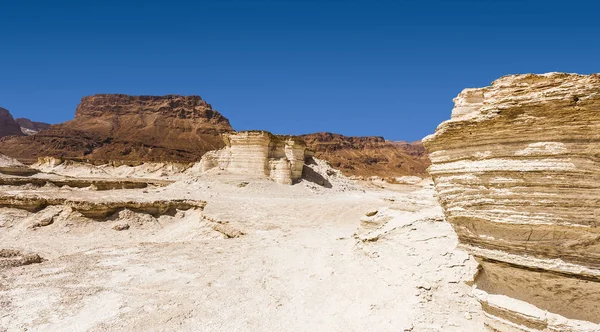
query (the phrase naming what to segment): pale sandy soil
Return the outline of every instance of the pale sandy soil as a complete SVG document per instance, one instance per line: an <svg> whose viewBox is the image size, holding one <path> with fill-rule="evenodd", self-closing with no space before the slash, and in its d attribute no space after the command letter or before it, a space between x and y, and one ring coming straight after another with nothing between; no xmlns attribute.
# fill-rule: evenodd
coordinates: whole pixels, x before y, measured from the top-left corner
<svg viewBox="0 0 600 332"><path fill-rule="evenodd" d="M57 207L50 207L36 214L5 208L0 210L0 248L15 249L36 253L48 260L40 264L0 269L0 331L481 331L483 327L479 303L469 296L469 286L465 284L474 274L477 265L465 253L456 249L457 239L450 225L444 222L430 185L358 185L345 179L331 179L333 188L328 189L306 182L291 186L279 185L264 179L247 179L224 175L212 174L175 183L167 187L127 190L98 191L54 187L28 188L27 193L75 197L88 200L186 198L204 200L208 203L204 211L188 211L158 218L126 211L105 222L92 221ZM203 215L245 234L237 238L227 238L213 229ZM53 224L32 229L30 225L46 214L57 215ZM111 227L127 222L131 229L118 232ZM4 187L0 193L27 191L22 188ZM377 210L377 214L366 218L365 213Z"/></svg>

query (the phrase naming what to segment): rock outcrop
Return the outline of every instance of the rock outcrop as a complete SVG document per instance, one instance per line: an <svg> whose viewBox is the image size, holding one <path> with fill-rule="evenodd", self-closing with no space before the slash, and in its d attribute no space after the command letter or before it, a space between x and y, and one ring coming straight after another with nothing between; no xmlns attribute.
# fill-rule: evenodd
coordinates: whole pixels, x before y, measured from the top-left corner
<svg viewBox="0 0 600 332"><path fill-rule="evenodd" d="M15 267L34 264L41 263L45 260L37 254L31 253L24 253L20 250L12 249L0 249L0 270L6 269L11 267Z"/></svg>
<svg viewBox="0 0 600 332"><path fill-rule="evenodd" d="M305 158L312 155L310 151L306 149L306 145L303 140L292 136L277 136L265 131L244 131L224 135L227 147L223 149L205 154L201 161L200 165L203 172L216 168L235 174L240 174L255 177L269 177L278 183L291 184L300 179L303 171Z"/></svg>
<svg viewBox="0 0 600 332"><path fill-rule="evenodd" d="M32 120L25 118L18 118L14 121L19 124L24 135L31 135L35 134L44 129L48 129L51 125L47 123L30 121Z"/></svg>
<svg viewBox="0 0 600 332"><path fill-rule="evenodd" d="M177 95L157 96L132 96L117 94L103 94L83 98L76 110L75 119L65 123L51 126L35 135L5 139L0 142L0 152L25 162L33 163L40 157L57 157L105 162L110 161L140 162L145 161L170 161L191 162L199 160L205 152L226 146L219 134L232 131L229 121L198 96L181 96Z"/></svg>
<svg viewBox="0 0 600 332"><path fill-rule="evenodd" d="M156 217L167 214L173 214L178 210L187 210L194 209L202 211L207 203L203 201L181 199L169 200L139 201L122 201L118 200L97 202L93 201L76 200L54 197L43 197L36 195L0 195L0 208L11 208L25 210L31 212L38 212L50 206L61 206L68 207L84 216L88 218L101 220L106 218L125 209L135 212L148 214Z"/></svg>
<svg viewBox="0 0 600 332"><path fill-rule="evenodd" d="M38 177L30 177L14 176L12 177L0 177L0 186L21 186L30 185L36 187L42 187L49 184L59 187L67 186L73 188L91 188L100 191L119 189L140 189L148 187L149 185L156 186L165 186L173 182L166 180L144 179L110 179L88 178L60 177L61 176L49 177L40 176ZM37 172L34 168L29 170ZM0 168L0 174L4 171Z"/></svg>
<svg viewBox="0 0 600 332"><path fill-rule="evenodd" d="M0 154L0 174L12 175L21 176L28 176L33 175L38 173L39 171L24 165L17 160Z"/></svg>
<svg viewBox="0 0 600 332"><path fill-rule="evenodd" d="M486 314L488 328L499 331L600 331L600 162L600 74L584 75L552 73L543 75L519 75L503 77L486 88L463 90L456 99L451 119L441 124L434 133L423 141L430 154L432 165L430 169L447 220L453 225L462 246L480 262L482 268L475 281L475 291Z"/></svg>
<svg viewBox="0 0 600 332"><path fill-rule="evenodd" d="M14 119L8 110L0 107L0 138L10 136L24 136L19 125Z"/></svg>
<svg viewBox="0 0 600 332"><path fill-rule="evenodd" d="M388 141L381 137L354 137L328 133L315 133L300 136L306 143L308 148L315 151L315 157L327 161L334 167L341 170L347 176L367 177L376 176L390 180L400 176L414 175L423 177L427 176L426 170L430 163L426 151L420 142L409 143Z"/></svg>

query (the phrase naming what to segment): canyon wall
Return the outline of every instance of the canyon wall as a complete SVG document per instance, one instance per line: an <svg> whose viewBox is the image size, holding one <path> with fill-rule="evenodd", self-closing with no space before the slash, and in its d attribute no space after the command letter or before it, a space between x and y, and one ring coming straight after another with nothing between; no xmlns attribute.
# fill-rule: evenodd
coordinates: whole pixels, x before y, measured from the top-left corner
<svg viewBox="0 0 600 332"><path fill-rule="evenodd" d="M310 155L303 140L292 136L277 136L265 131L244 131L223 135L227 146L223 149L210 152L204 155L201 161L201 170L206 171L216 168L235 174L240 174L255 177L268 177L279 183L286 184L291 184L299 180L302 176L305 158Z"/></svg>
<svg viewBox="0 0 600 332"><path fill-rule="evenodd" d="M456 99L451 119L441 124L433 135L426 137L423 142L429 151L432 164L429 171L433 178L446 218L454 227L462 247L475 256L482 267L475 280L474 293L479 299L486 314L486 327L499 331L600 331L600 202L600 75L583 75L551 73L542 75L519 75L503 77L484 88L463 90Z"/></svg>

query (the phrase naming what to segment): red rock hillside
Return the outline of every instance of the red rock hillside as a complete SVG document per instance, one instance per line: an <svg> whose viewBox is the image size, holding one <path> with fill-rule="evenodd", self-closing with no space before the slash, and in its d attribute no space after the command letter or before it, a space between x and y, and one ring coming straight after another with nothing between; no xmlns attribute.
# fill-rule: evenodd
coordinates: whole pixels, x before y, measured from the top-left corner
<svg viewBox="0 0 600 332"><path fill-rule="evenodd" d="M109 161L139 162L146 161L175 161L190 162L198 160L205 152L223 147L224 143L219 133L232 131L229 121L198 96L181 96L177 95L157 96L133 96L118 94L102 94L82 98L81 102L77 108L74 120L50 127L34 135L22 137L13 137L5 138L0 141L0 153L16 158L24 162L32 162L43 156L49 156L91 160L100 162Z"/></svg>
<svg viewBox="0 0 600 332"><path fill-rule="evenodd" d="M22 136L23 134L20 127L18 123L16 123L13 117L8 110L4 109L5 108L0 108L0 137L15 136Z"/></svg>
<svg viewBox="0 0 600 332"><path fill-rule="evenodd" d="M329 133L314 133L300 136L306 141L308 148L315 150L315 157L326 160L334 167L340 169L346 176L360 176L364 177L377 176L385 178L393 178L401 176L414 175L424 177L428 176L426 170L430 163L427 153L420 141L411 143L386 141L383 137L352 137Z"/></svg>

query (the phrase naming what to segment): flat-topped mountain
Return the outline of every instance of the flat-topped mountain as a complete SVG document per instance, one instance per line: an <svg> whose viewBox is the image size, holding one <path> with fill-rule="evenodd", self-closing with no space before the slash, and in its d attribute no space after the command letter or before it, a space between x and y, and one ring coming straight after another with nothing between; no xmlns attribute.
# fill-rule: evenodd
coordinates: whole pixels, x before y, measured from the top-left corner
<svg viewBox="0 0 600 332"><path fill-rule="evenodd" d="M425 149L419 141L410 143L388 141L381 137L372 136L366 137L353 137L330 133L314 133L300 136L306 141L308 148L315 151L315 157L329 161L332 166L340 169L346 176L377 176L388 178L410 175L417 175L422 176L426 175L426 170L430 163Z"/></svg>
<svg viewBox="0 0 600 332"><path fill-rule="evenodd" d="M22 136L23 134L21 131L20 125L15 121L13 117L8 110L0 107L0 137L13 136Z"/></svg>
<svg viewBox="0 0 600 332"><path fill-rule="evenodd" d="M87 159L97 161L115 161L134 162L171 160L189 162L198 160L205 152L223 147L224 143L219 134L232 131L229 121L198 96L181 96L177 95L155 96L131 96L119 94L101 94L82 98L81 102L75 111L75 119L58 125L54 125L33 136L8 138L0 142L0 151L6 155L30 162L45 156Z"/></svg>

